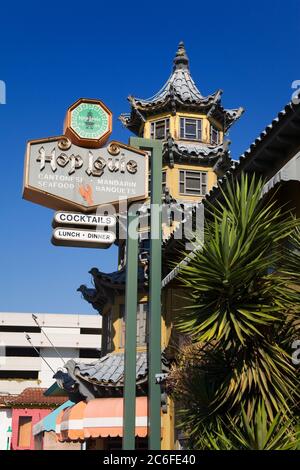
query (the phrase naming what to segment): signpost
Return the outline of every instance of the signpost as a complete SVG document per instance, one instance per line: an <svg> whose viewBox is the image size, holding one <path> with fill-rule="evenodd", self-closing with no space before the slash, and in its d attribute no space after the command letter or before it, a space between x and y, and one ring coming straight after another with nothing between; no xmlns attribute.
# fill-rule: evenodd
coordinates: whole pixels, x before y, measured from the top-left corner
<svg viewBox="0 0 300 470"><path fill-rule="evenodd" d="M149 449L160 450L161 435L160 387L155 376L161 372L161 246L162 242L161 225L162 157L162 142L148 139L130 138L131 147L115 141L105 143L112 132L112 113L100 100L80 99L67 110L63 135L28 142L26 154L23 193L25 199L56 210L53 223L54 228L52 240L55 245L106 248L115 242L115 234L109 229L115 226L117 220L114 216L99 215L95 212L99 206L112 204L118 211L120 198L126 198L128 203L145 200L148 196L148 151L152 152L151 167L151 208L150 281L149 300L150 304L149 347L149 369L148 373L149 393ZM124 390L124 424L123 445L124 449L135 449L136 363L136 327L138 288L138 230L139 216L133 207L129 207L128 218L126 289L125 385Z"/></svg>
<svg viewBox="0 0 300 470"><path fill-rule="evenodd" d="M136 344L137 340L137 311L138 289L138 230L139 215L131 208L129 208L127 220L127 250L126 273L125 313L125 346L124 369L124 397L123 436L123 450L135 450L135 433L136 411L136 356L137 348Z"/></svg>
<svg viewBox="0 0 300 470"><path fill-rule="evenodd" d="M159 450L161 446L161 395L160 386L156 380L156 375L161 373L161 264L162 260L161 249L162 242L161 217L162 181L162 142L153 140L138 138L130 138L130 144L144 150L150 150L152 154L151 163L151 214L150 237L150 279L149 300L150 304L149 319L149 359L148 378L149 398L148 402L149 430L149 450ZM124 409L124 429L123 448L127 450L135 449L135 407L136 385L136 321L137 299L137 265L138 239L134 235L137 229L137 215L130 212L128 220L132 225L132 234L128 232L127 241L128 245L126 291L126 307L125 366Z"/></svg>

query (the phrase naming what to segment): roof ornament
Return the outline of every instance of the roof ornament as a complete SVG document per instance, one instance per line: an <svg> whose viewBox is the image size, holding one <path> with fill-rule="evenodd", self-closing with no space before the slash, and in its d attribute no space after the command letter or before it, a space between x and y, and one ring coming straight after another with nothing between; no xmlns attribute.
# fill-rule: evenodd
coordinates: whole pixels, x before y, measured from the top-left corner
<svg viewBox="0 0 300 470"><path fill-rule="evenodd" d="M186 53L185 47L183 41L181 41L178 46L177 52L173 62L174 64L173 71L180 69L185 69L189 70L189 61L188 57Z"/></svg>

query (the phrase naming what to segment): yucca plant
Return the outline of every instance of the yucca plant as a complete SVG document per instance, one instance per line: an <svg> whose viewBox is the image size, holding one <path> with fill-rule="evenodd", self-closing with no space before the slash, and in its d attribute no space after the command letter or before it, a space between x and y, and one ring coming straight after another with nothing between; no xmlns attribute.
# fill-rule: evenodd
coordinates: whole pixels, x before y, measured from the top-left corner
<svg viewBox="0 0 300 470"><path fill-rule="evenodd" d="M277 204L275 197L266 201L262 196L263 180L242 175L240 181L229 181L222 193L222 198L214 207L210 206L205 226L204 246L182 270L180 277L181 284L188 289L187 306L178 313L176 321L177 328L191 338L193 355L187 358L186 350L170 376L170 383L175 397L180 399L182 404L181 423L194 445L201 448L207 444L205 429L213 430L231 424L229 420L241 415L241 403L243 403L245 415L251 424L263 402L270 424L281 412L290 418L294 416L299 398L298 374L291 360L291 344L297 333L300 309L299 294L300 276L300 264L294 261L293 254L300 239L299 221ZM204 400L203 389L207 393Z"/></svg>
<svg viewBox="0 0 300 470"><path fill-rule="evenodd" d="M215 432L205 431L207 441L213 450L298 450L300 445L300 432L296 423L290 418L286 416L284 410L281 411L270 421L267 414L265 406L263 402L259 402L253 419L249 419L245 411L242 406L242 418L238 424L229 416L226 425L218 427Z"/></svg>

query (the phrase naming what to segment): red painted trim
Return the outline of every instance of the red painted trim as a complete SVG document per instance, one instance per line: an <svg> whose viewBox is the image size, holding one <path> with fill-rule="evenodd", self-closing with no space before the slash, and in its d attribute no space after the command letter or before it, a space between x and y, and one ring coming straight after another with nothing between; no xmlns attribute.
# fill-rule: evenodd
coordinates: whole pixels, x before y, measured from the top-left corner
<svg viewBox="0 0 300 470"><path fill-rule="evenodd" d="M13 450L34 450L34 440L32 432L31 435L31 441L29 447L22 447L18 446L19 422L19 418L24 416L28 417L32 417L32 427L51 412L54 410L50 409L36 409L26 408L22 409L18 408L12 410L12 435L11 446Z"/></svg>

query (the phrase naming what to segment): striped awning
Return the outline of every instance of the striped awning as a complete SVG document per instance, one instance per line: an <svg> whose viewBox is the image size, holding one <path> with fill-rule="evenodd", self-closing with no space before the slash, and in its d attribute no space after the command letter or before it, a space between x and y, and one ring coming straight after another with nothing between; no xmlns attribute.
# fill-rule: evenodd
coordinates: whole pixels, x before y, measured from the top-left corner
<svg viewBox="0 0 300 470"><path fill-rule="evenodd" d="M123 398L97 398L86 403L82 401L63 411L58 415L56 425L56 432L58 440L62 442L69 441L78 441L90 438L109 437L123 437ZM136 437L147 437L147 397L136 397Z"/></svg>
<svg viewBox="0 0 300 470"><path fill-rule="evenodd" d="M84 416L84 412L87 406L85 402L82 401L66 409L59 414L57 420L57 424L56 433L59 441L63 442L68 441L77 441L84 440L83 422Z"/></svg>

